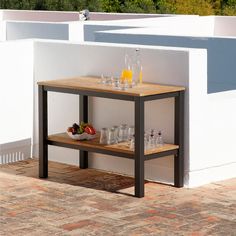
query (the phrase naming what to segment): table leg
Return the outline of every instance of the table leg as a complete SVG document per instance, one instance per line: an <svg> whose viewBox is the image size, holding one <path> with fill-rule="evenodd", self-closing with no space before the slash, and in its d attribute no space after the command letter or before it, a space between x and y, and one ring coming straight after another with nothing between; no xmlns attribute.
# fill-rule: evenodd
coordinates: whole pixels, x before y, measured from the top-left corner
<svg viewBox="0 0 236 236"><path fill-rule="evenodd" d="M44 90L44 86L39 85L38 90L38 96L39 102L38 100L39 107L38 105L39 121L39 177L42 178L47 178L48 176L48 147L47 143L48 129L48 112L47 95L47 91Z"/></svg>
<svg viewBox="0 0 236 236"><path fill-rule="evenodd" d="M80 121L88 122L88 97L89 96L81 95L79 97L79 117ZM88 168L88 152L86 151L81 151L80 149L80 167L81 169L85 169Z"/></svg>
<svg viewBox="0 0 236 236"><path fill-rule="evenodd" d="M174 159L174 185L177 187L183 187L184 183L184 93L185 92L181 91L178 97L175 97L175 144L180 146L177 154Z"/></svg>
<svg viewBox="0 0 236 236"><path fill-rule="evenodd" d="M135 101L135 161L135 196L138 197L144 197L144 102L141 98L137 98Z"/></svg>

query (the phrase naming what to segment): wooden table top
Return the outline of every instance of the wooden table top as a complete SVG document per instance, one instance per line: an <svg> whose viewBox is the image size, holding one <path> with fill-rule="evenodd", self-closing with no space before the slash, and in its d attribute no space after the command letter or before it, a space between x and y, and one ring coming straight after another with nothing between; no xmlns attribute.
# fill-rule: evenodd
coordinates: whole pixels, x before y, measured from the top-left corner
<svg viewBox="0 0 236 236"><path fill-rule="evenodd" d="M119 94L132 96L139 97L162 94L174 92L178 92L186 89L184 87L163 85L150 83L143 83L138 85L133 88L129 88L126 90L118 90L112 87L113 86L105 85L98 82L100 82L100 78L96 77L76 77L78 78L73 78L56 80L44 81L38 82L38 85L47 86L57 88L71 89L75 89L87 91L101 92Z"/></svg>

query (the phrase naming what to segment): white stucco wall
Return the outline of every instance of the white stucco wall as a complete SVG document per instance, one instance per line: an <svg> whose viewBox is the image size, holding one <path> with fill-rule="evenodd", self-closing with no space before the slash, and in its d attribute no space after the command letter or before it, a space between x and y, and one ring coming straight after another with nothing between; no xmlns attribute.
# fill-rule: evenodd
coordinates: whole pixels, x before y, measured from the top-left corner
<svg viewBox="0 0 236 236"><path fill-rule="evenodd" d="M68 40L69 38L69 26L68 24L58 23L53 23L33 22L8 22L6 23L6 27L7 37L6 35L7 40L26 39L30 38L49 39L55 39Z"/></svg>
<svg viewBox="0 0 236 236"><path fill-rule="evenodd" d="M208 53L208 76L207 80L208 84L208 93L211 93L236 89L236 82L235 78L236 68L234 63L236 54L236 39L228 37L201 36L187 35L189 36L175 35L167 35L159 33L159 29L150 28L145 30L137 29L138 30L131 29L115 31L101 32L97 32L95 36L97 41L101 42L126 43L149 45L170 46L178 47L201 48L206 48Z"/></svg>
<svg viewBox="0 0 236 236"><path fill-rule="evenodd" d="M31 157L31 144L33 132L32 126L33 124L33 41L23 41L19 42L0 42L0 63L1 67L0 74L0 114L1 112L0 121L0 164L5 162L7 157L10 161Z"/></svg>
<svg viewBox="0 0 236 236"><path fill-rule="evenodd" d="M76 21L74 22L66 22L62 23L58 22L53 23L51 22L33 22L7 21L6 24L6 40L29 39L29 38L48 39L62 40L79 41L84 41L84 31L83 22Z"/></svg>
<svg viewBox="0 0 236 236"><path fill-rule="evenodd" d="M3 41L7 40L6 39L6 22L4 21L0 21L0 42Z"/></svg>
<svg viewBox="0 0 236 236"><path fill-rule="evenodd" d="M236 37L236 16L215 16L215 23L214 34L215 36L232 37Z"/></svg>
<svg viewBox="0 0 236 236"><path fill-rule="evenodd" d="M2 10L4 20L23 21L31 21L52 22L56 22L75 21L79 21L79 12L57 11L48 11L20 10ZM116 20L127 19L138 19L142 18L159 17L171 16L172 15L162 14L145 14L123 13L115 13L95 12L90 12L90 20L95 21L93 20L100 21Z"/></svg>
<svg viewBox="0 0 236 236"><path fill-rule="evenodd" d="M78 21L79 19L79 12L71 12L51 11L41 11L23 10L2 10L3 14L3 19L7 21L32 21L51 22L57 22L74 21Z"/></svg>
<svg viewBox="0 0 236 236"><path fill-rule="evenodd" d="M184 33L185 25L195 22L199 19L199 16L186 15L184 16L172 15L171 17L165 16L167 17L153 17L151 14L149 18L141 19L132 19L126 20L128 19L118 20L96 21L88 21L84 22L84 33L85 41L96 41L95 37L95 33L99 31L108 31L113 30L136 28L135 29L136 32L137 28L142 28L141 30L148 28L154 27L160 29L164 29L162 30L181 28ZM206 29L206 24L205 27ZM213 27L212 30L213 32Z"/></svg>
<svg viewBox="0 0 236 236"><path fill-rule="evenodd" d="M0 21L4 20L3 19L3 12L4 11L0 10Z"/></svg>

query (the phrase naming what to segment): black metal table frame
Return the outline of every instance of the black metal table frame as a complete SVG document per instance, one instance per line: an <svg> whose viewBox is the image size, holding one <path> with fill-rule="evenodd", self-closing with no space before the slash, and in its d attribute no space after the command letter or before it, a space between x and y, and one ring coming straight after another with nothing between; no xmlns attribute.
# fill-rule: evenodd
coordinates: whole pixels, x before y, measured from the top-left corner
<svg viewBox="0 0 236 236"><path fill-rule="evenodd" d="M120 94L109 93L107 92L75 89L61 88L50 86L39 85L38 90L39 94L39 178L48 178L48 145L52 145L75 149L80 149L80 168L84 169L88 167L88 151L106 154L116 156L134 159L135 165L135 197L144 197L144 161L170 155L174 155L174 186L179 187L183 187L184 181L184 91L173 92L147 96L135 96ZM56 142L48 140L48 92L56 92L74 94L79 95L79 117L81 121L88 122L88 96L99 97L122 100L134 102L135 112L135 148L134 155L118 152L93 148L86 148L82 146ZM144 109L145 101L148 101L160 99L170 98L174 97L175 101L174 124L174 144L178 145L179 149L156 153L148 155L144 155Z"/></svg>

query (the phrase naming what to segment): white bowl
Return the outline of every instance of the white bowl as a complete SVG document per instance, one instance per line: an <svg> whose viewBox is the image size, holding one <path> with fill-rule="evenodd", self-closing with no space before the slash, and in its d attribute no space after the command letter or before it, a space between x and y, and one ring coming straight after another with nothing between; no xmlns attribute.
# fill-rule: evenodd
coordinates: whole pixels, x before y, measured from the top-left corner
<svg viewBox="0 0 236 236"><path fill-rule="evenodd" d="M68 136L74 140L90 140L96 137L96 134L93 135L85 133L85 132L81 134L77 134L73 135L72 132L67 132Z"/></svg>

